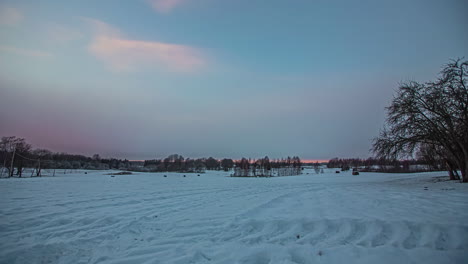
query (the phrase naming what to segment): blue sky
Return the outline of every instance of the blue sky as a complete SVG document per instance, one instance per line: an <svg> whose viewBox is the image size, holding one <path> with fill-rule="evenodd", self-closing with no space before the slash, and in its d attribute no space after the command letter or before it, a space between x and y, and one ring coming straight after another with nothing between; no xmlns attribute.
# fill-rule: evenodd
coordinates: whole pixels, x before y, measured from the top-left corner
<svg viewBox="0 0 468 264"><path fill-rule="evenodd" d="M467 56L468 52L468 4L464 1L270 1L222 0L175 0L23 1L0 1L0 135L15 135L24 137L35 146L61 151L138 159L161 157L173 153L179 153L185 156L248 157L298 155L305 159L327 159L335 157L368 157L372 138L377 136L385 117L384 109L401 80L427 81L434 79L442 64L453 58Z"/></svg>

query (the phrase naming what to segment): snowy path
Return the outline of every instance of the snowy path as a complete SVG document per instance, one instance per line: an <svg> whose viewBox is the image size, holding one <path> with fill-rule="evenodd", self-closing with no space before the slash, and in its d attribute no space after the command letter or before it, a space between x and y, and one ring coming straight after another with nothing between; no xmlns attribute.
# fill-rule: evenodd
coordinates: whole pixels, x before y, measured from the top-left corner
<svg viewBox="0 0 468 264"><path fill-rule="evenodd" d="M401 263L468 263L468 185L451 182L432 182L432 177L445 174L441 173L398 175L364 173L358 176L329 173L277 178L230 178L223 172L209 172L200 176L188 173L186 179L180 174L168 174L167 179L161 174L140 174L111 177L100 170L86 174L80 173L40 179L0 179L0 263Z"/></svg>

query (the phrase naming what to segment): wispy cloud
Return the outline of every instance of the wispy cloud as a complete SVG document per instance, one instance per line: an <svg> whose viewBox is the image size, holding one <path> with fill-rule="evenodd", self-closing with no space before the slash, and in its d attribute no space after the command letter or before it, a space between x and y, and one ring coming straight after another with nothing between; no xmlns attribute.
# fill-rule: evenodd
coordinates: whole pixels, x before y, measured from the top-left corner
<svg viewBox="0 0 468 264"><path fill-rule="evenodd" d="M95 30L95 35L87 49L95 56L106 63L111 69L119 71L130 71L139 69L143 67L154 67L171 71L186 72L193 72L203 68L206 64L206 60L201 52L197 49L189 46L152 41L148 41L134 40L125 38L119 30L101 21L93 19L84 19L89 22Z"/></svg>
<svg viewBox="0 0 468 264"><path fill-rule="evenodd" d="M147 0L151 7L158 12L163 13L168 13L174 9L176 7L186 1L187 0Z"/></svg>
<svg viewBox="0 0 468 264"><path fill-rule="evenodd" d="M54 42L59 42L64 43L77 40L83 38L84 36L81 32L70 27L65 26L60 24L52 24L48 27L47 32L47 34L50 40Z"/></svg>
<svg viewBox="0 0 468 264"><path fill-rule="evenodd" d="M5 7L0 6L0 25L14 25L18 24L22 21L24 17L23 15L17 8Z"/></svg>
<svg viewBox="0 0 468 264"><path fill-rule="evenodd" d="M51 57L52 55L51 53L42 51L27 49L10 46L0 45L0 51L3 52L11 53L23 56L36 57Z"/></svg>

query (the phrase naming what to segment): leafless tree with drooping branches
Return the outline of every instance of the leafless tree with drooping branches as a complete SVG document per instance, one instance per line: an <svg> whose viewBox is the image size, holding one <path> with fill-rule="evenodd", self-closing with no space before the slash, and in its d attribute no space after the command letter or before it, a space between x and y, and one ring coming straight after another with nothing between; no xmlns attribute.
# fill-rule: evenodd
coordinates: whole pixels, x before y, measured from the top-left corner
<svg viewBox="0 0 468 264"><path fill-rule="evenodd" d="M460 170L462 182L468 182L468 98L467 81L468 61L457 59L450 62L444 66L438 79L432 82L422 83L411 81L402 83L387 110L388 114L386 125L377 138L373 141L373 150L378 156L397 159L403 156L411 156L424 146L437 151L438 155L443 155L446 161L448 170L452 176L453 171Z"/></svg>

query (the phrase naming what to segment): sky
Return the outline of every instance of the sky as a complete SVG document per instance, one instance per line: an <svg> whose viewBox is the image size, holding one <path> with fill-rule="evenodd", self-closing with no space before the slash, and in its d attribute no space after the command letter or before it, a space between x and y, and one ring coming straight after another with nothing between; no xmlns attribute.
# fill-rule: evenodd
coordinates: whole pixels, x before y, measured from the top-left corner
<svg viewBox="0 0 468 264"><path fill-rule="evenodd" d="M52 0L31 1L23 0L8 1L0 0L0 137L13 135L26 138L34 147L79 154L134 159L162 158L175 152L187 157L264 157L276 158L297 155L304 159L329 159L335 157L369 157L372 140L377 136L385 121L385 110L400 82L410 80L423 82L433 80L445 62L460 57L468 57L468 2L463 0L394 0L390 1L368 0L359 1L341 0L318 1L306 0L89 0L72 1Z"/></svg>

